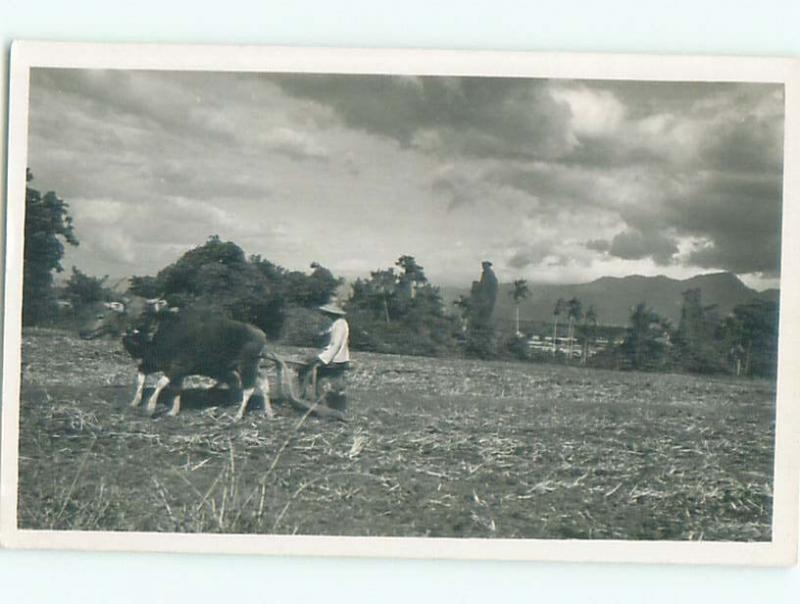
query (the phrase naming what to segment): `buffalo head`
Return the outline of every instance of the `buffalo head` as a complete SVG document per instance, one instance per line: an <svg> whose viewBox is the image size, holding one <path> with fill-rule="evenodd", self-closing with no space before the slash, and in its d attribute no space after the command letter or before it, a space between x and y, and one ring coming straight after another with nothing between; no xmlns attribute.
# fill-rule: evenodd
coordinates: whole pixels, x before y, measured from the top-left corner
<svg viewBox="0 0 800 604"><path fill-rule="evenodd" d="M151 318L166 310L172 311L175 309L169 309L166 301L162 299L146 299L138 297L122 301L104 302L97 303L90 308L79 330L79 334L82 339L94 339L107 335L118 336L132 330L140 329L143 325L148 324Z"/></svg>

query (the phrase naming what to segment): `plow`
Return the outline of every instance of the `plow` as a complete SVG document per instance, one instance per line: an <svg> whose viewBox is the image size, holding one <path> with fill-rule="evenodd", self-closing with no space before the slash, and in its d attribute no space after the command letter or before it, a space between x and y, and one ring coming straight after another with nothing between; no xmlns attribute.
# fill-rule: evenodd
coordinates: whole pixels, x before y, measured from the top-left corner
<svg viewBox="0 0 800 604"><path fill-rule="evenodd" d="M283 357L271 352L262 357L274 363L277 374L276 386L273 391L275 399L286 402L299 411L325 419L347 422L347 415L340 410L331 407L325 403L326 392L318 393L317 382L317 367L312 368L304 374L300 371L306 367L306 361L287 357Z"/></svg>

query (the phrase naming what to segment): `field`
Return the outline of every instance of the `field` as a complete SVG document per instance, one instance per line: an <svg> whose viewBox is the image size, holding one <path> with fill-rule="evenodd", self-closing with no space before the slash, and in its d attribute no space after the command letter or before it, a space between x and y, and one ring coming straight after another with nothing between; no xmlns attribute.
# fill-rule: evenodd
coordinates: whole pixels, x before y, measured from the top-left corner
<svg viewBox="0 0 800 604"><path fill-rule="evenodd" d="M175 419L160 412L152 418L129 406L136 367L115 340L85 342L66 332L39 329L24 332L20 438L19 524L21 528L200 532L512 538L759 541L771 539L772 471L775 390L773 382L597 370L554 365L434 359L355 353L349 388L351 421L345 424L306 418L290 407L276 406L277 416L270 421L255 409L240 423L233 422L235 399L225 389L209 392L196 385L185 396L185 410ZM277 349L290 355L301 351Z"/></svg>

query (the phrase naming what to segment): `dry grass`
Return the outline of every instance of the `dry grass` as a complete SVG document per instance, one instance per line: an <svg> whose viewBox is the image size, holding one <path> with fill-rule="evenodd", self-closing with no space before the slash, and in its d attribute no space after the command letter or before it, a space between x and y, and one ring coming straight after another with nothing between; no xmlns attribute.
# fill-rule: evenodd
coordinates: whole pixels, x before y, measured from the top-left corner
<svg viewBox="0 0 800 604"><path fill-rule="evenodd" d="M192 532L611 539L769 540L770 536L774 401L774 385L769 382L599 371L552 366L428 359L358 354L350 388L353 420L348 424L324 422L281 407L271 422L253 410L241 424L233 421L232 397L224 391L191 390L184 398L186 410L176 419L161 415L151 419L126 406L132 391L134 366L114 341L84 342L64 333L39 330L25 333L20 459L19 525L28 528L88 529Z"/></svg>

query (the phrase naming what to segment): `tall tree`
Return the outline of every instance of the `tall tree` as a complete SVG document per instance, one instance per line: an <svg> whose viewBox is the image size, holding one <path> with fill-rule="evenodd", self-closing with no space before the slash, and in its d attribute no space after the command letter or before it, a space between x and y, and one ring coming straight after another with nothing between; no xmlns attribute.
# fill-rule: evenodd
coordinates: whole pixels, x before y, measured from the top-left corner
<svg viewBox="0 0 800 604"><path fill-rule="evenodd" d="M583 345L582 362L585 366L587 362L589 354L589 348L594 345L597 335L597 327L598 323L596 311L593 305L590 305L584 316L583 331Z"/></svg>
<svg viewBox="0 0 800 604"><path fill-rule="evenodd" d="M558 298L554 307L553 314L554 320L553 327L552 356L555 357L557 350L558 326L560 318L566 309L566 301L562 298Z"/></svg>
<svg viewBox="0 0 800 604"><path fill-rule="evenodd" d="M778 330L779 316L779 308L777 302L757 299L737 306L723 324L723 332L727 342L734 372L738 375L758 375L774 377L777 371Z"/></svg>
<svg viewBox="0 0 800 604"><path fill-rule="evenodd" d="M407 255L402 255L394 265L403 270L398 278L399 293L407 299L413 298L416 292L416 288L427 283L427 279L424 273L424 268L417 263L414 257Z"/></svg>
<svg viewBox="0 0 800 604"><path fill-rule="evenodd" d="M273 337L279 334L285 318L285 284L269 280L261 266L252 259L248 261L243 250L234 242L222 240L215 234L203 244L186 252L175 262L162 269L156 277L156 289L173 305L180 307L198 305L213 308L232 318L257 325Z"/></svg>
<svg viewBox="0 0 800 604"><path fill-rule="evenodd" d="M647 306L645 302L641 302L635 307L630 316L630 326L622 346L622 350L634 368L639 369L657 367L663 365L669 345L669 323Z"/></svg>
<svg viewBox="0 0 800 604"><path fill-rule="evenodd" d="M694 288L682 292L683 299L679 324L675 336L675 347L673 351L673 358L678 366L688 371L704 373L713 373L725 371L727 352L721 331L718 310L715 305L706 306L702 305L702 293L700 288Z"/></svg>
<svg viewBox="0 0 800 604"><path fill-rule="evenodd" d="M73 306L77 310L97 302L108 301L111 299L111 291L105 286L108 276L100 278L88 275L73 266L71 275L66 284L64 290L66 295Z"/></svg>
<svg viewBox="0 0 800 604"><path fill-rule="evenodd" d="M346 304L351 328L351 344L356 348L388 353L437 355L455 349L458 327L454 317L445 313L439 290L428 282L423 270L411 256L402 256L395 265L403 271L398 274L393 267L372 272L369 279L357 279L353 285L350 297Z"/></svg>
<svg viewBox="0 0 800 604"><path fill-rule="evenodd" d="M398 278L393 268L371 271L369 279L358 279L354 282L349 304L353 307L370 314L379 315L387 325L400 316L399 307L397 297Z"/></svg>
<svg viewBox="0 0 800 604"><path fill-rule="evenodd" d="M569 320L568 333L568 360L572 360L573 353L575 330L576 323L582 319L582 304L578 298L574 297L567 302L568 322Z"/></svg>
<svg viewBox="0 0 800 604"><path fill-rule="evenodd" d="M521 336L520 325L520 302L529 295L529 291L526 280L522 279L518 279L513 282L513 286L509 294L513 299L515 306L515 325L517 338Z"/></svg>
<svg viewBox="0 0 800 604"><path fill-rule="evenodd" d="M292 304L308 308L314 308L326 303L335 295L336 291L343 281L335 277L330 270L316 262L312 262L310 276L301 271L287 271L264 260L259 259L258 266L266 278L280 288L287 304Z"/></svg>
<svg viewBox="0 0 800 604"><path fill-rule="evenodd" d="M74 232L73 221L68 212L68 205L52 191L43 195L36 189L26 185L26 201L24 260L23 275L23 324L28 325L40 322L52 314L55 307L55 296L53 286L53 272L63 272L61 261L65 251L63 242L77 247L78 241ZM27 169L26 179L29 184L33 179L32 173Z"/></svg>

